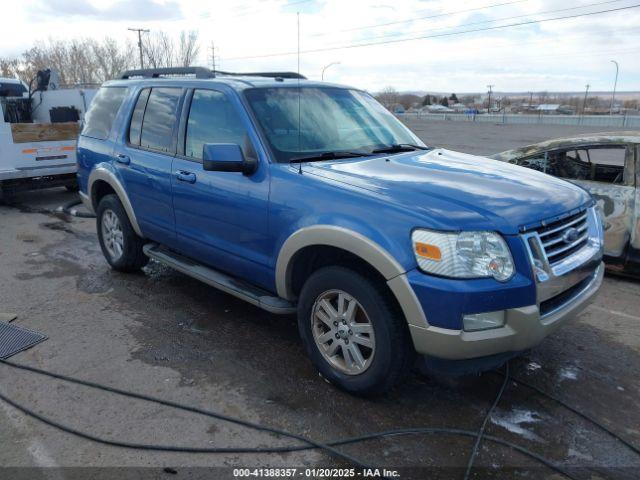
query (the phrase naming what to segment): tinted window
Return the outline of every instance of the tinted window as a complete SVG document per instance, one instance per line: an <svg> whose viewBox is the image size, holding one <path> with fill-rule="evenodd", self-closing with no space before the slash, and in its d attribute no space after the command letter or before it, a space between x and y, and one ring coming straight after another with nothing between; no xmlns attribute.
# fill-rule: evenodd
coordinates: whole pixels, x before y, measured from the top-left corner
<svg viewBox="0 0 640 480"><path fill-rule="evenodd" d="M228 143L237 144L243 147L248 140L245 127L242 123L238 113L225 94L210 90L196 90L193 96L187 126L185 148L185 156L201 159L204 143Z"/></svg>
<svg viewBox="0 0 640 480"><path fill-rule="evenodd" d="M27 91L25 87L20 83L4 83L0 82L0 97L22 97L25 92Z"/></svg>
<svg viewBox="0 0 640 480"><path fill-rule="evenodd" d="M150 148L162 151L170 151L172 143L174 126L177 118L177 109L181 94L181 89L177 88L153 88L149 97L144 115L140 144L143 147Z"/></svg>
<svg viewBox="0 0 640 480"><path fill-rule="evenodd" d="M134 145L140 145L140 139L142 126L142 122L144 113L148 98L149 98L150 89L143 89L140 93L133 112L129 132L129 142Z"/></svg>
<svg viewBox="0 0 640 480"><path fill-rule="evenodd" d="M102 87L94 98L85 116L85 125L81 134L85 136L105 140L108 136L117 113L124 99L126 92L126 87Z"/></svg>

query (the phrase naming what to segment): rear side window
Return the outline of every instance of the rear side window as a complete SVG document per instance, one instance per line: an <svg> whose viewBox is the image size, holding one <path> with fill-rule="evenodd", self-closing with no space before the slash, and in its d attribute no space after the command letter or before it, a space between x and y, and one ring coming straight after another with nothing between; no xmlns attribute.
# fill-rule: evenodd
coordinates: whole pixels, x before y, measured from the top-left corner
<svg viewBox="0 0 640 480"><path fill-rule="evenodd" d="M182 91L178 88L153 88L149 96L144 114L140 139L140 146L157 150L167 152L171 149L173 138L173 132L177 117L177 110Z"/></svg>
<svg viewBox="0 0 640 480"><path fill-rule="evenodd" d="M94 98L85 116L85 124L83 129L81 135L98 139L105 140L108 136L116 116L126 94L126 87L102 87Z"/></svg>
<svg viewBox="0 0 640 480"><path fill-rule="evenodd" d="M133 145L140 145L143 117L150 92L149 88L141 90L133 112L129 132L129 142Z"/></svg>

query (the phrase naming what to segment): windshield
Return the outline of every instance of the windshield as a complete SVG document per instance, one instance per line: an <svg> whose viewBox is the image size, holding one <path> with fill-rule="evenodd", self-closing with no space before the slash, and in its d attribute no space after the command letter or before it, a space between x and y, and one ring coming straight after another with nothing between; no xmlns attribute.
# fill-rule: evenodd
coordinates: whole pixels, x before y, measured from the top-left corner
<svg viewBox="0 0 640 480"><path fill-rule="evenodd" d="M373 150L393 145L408 144L425 145L370 95L361 91L338 88L316 87L301 87L299 88L260 88L247 90L245 94L278 162L287 162L303 157L330 152L353 152L371 154Z"/></svg>

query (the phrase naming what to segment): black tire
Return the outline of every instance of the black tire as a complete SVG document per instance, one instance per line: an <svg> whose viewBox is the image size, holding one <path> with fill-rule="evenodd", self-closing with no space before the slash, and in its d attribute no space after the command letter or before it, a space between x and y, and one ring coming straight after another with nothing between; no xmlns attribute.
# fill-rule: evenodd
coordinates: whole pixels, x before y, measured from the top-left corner
<svg viewBox="0 0 640 480"><path fill-rule="evenodd" d="M374 396L383 394L402 381L411 368L415 355L404 316L393 300L384 283L373 281L353 270L336 266L322 268L313 273L304 284L299 298L298 309L298 324L301 337L308 354L320 374L331 383L352 394L363 396ZM373 328L375 337L375 351L370 364L362 373L349 375L336 368L323 356L314 338L312 323L312 317L314 306L318 297L331 290L341 290L357 300L366 313Z"/></svg>
<svg viewBox="0 0 640 480"><path fill-rule="evenodd" d="M100 201L96 212L97 224L97 232L100 245L103 253L107 261L114 270L125 272L134 272L139 270L148 263L149 259L143 252L144 240L136 234L120 201L115 194L109 194L104 196ZM103 236L102 224L104 215L108 211L113 212L117 218L121 227L123 244L121 255L115 259L106 246Z"/></svg>

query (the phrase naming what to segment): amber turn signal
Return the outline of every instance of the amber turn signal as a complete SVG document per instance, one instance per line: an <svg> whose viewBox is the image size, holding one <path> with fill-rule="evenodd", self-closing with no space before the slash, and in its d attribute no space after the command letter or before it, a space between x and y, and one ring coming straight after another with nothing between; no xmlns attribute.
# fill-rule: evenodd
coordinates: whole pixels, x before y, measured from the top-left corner
<svg viewBox="0 0 640 480"><path fill-rule="evenodd" d="M442 258L441 250L437 246L418 242L415 245L415 251L417 255L423 258L436 261L440 261Z"/></svg>

